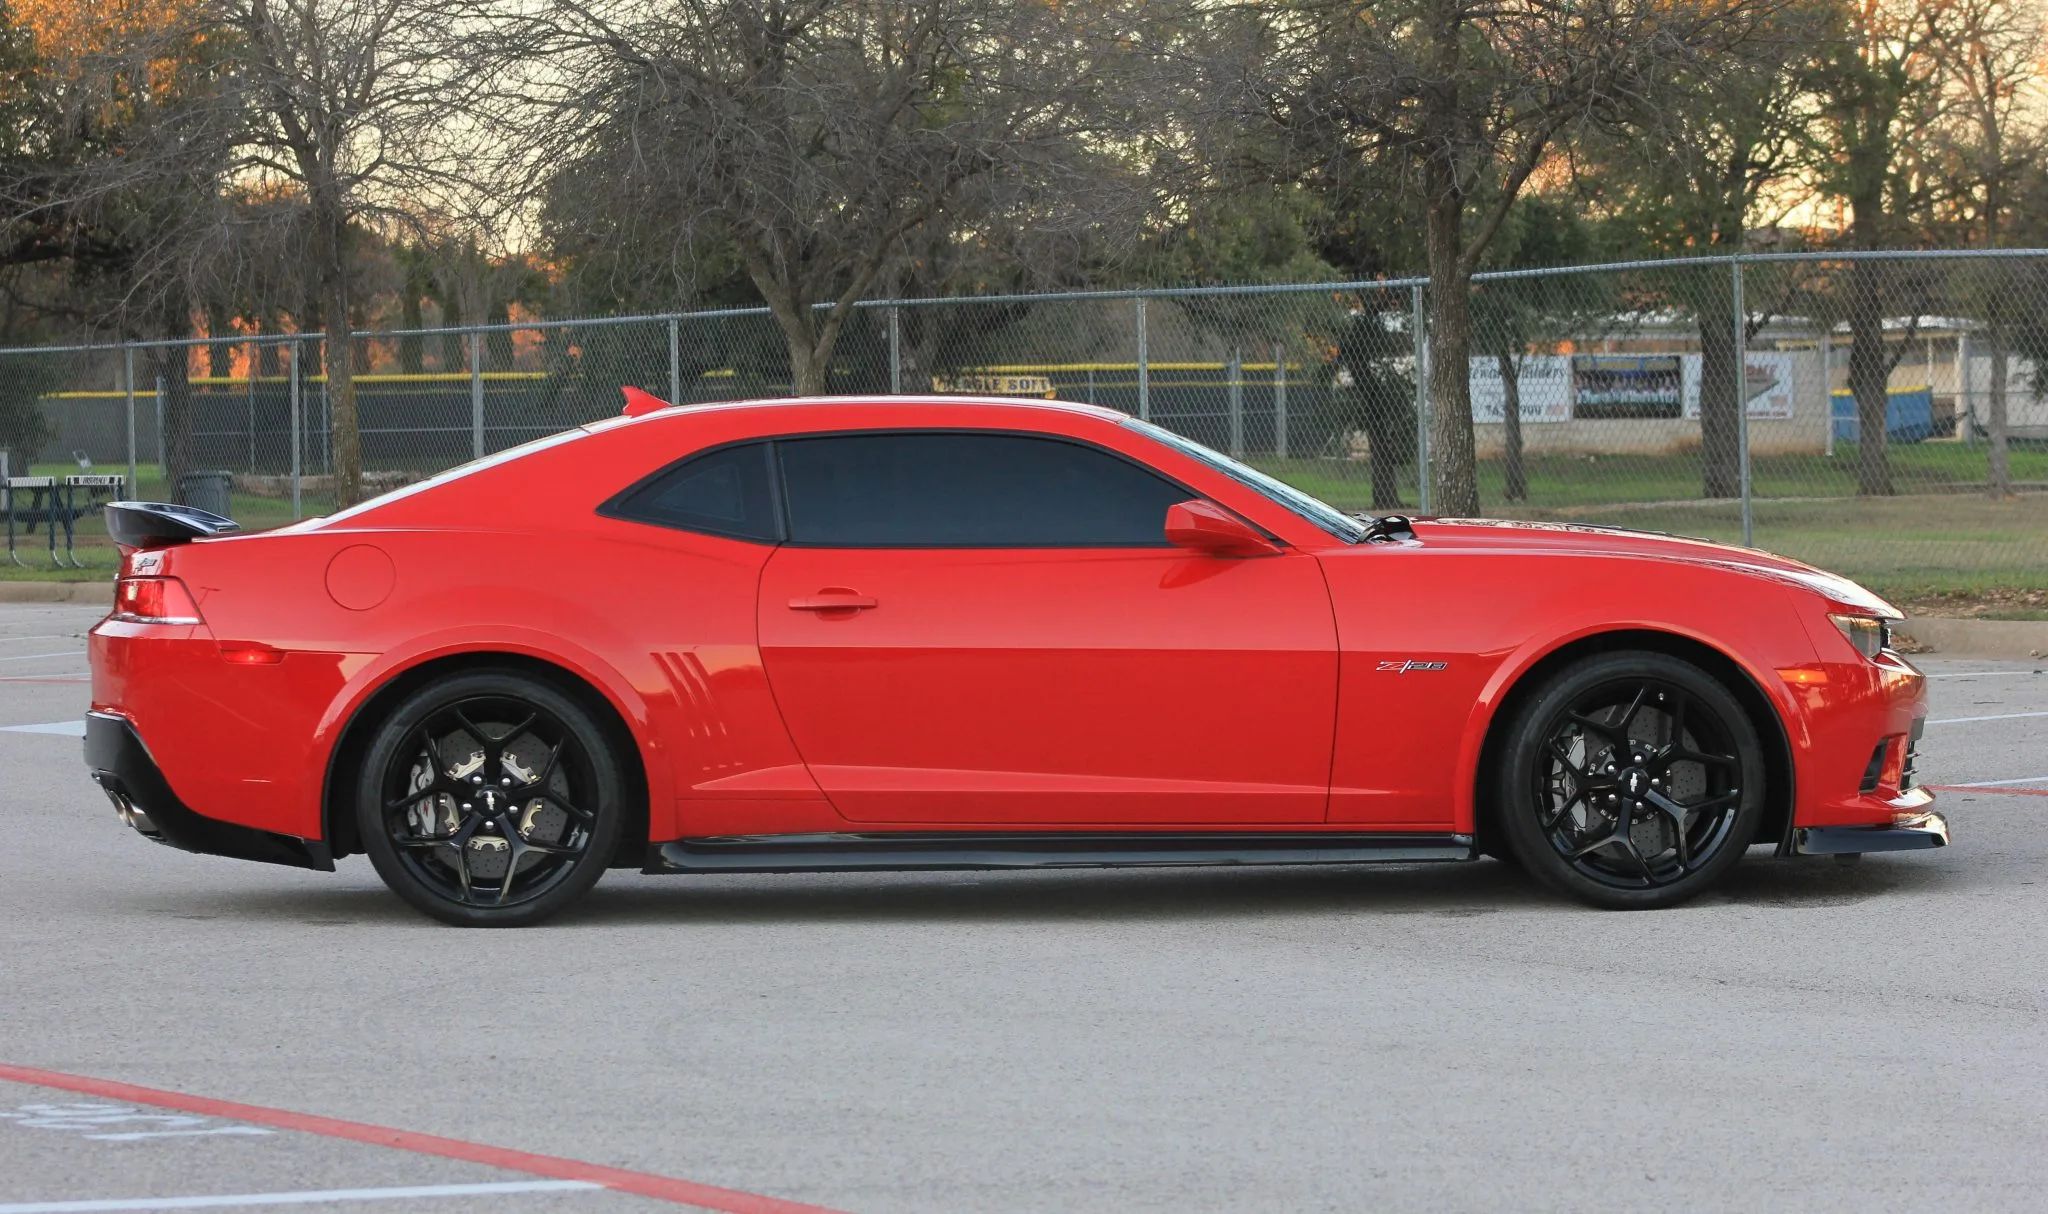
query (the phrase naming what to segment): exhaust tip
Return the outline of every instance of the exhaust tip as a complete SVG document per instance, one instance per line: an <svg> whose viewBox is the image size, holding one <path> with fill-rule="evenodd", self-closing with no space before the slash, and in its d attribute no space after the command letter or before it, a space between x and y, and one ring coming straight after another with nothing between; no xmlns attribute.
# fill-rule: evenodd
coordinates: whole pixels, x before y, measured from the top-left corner
<svg viewBox="0 0 2048 1214"><path fill-rule="evenodd" d="M118 819L125 825L147 838L162 843L162 835L145 810L136 805L123 793L108 788L107 794L114 807Z"/></svg>

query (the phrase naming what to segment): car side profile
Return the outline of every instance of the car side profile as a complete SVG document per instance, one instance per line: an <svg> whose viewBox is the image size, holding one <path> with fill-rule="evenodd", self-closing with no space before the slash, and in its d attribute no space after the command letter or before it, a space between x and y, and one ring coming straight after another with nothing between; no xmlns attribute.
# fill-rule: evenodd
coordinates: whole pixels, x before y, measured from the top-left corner
<svg viewBox="0 0 2048 1214"><path fill-rule="evenodd" d="M628 413L507 451L339 513L256 535L187 508L122 502L107 513L125 554L113 612L93 630L86 764L127 823L185 850L322 869L360 852L408 903L456 925L530 924L562 909L614 866L687 874L823 870L1510 860L1550 887L1603 907L1667 907L1712 886L1756 843L1792 856L1942 846L1947 828L1912 775L1926 683L1887 643L1894 608L1847 580L1768 554L1666 536L1554 524L1355 518L1176 434L1105 409L1051 401L832 397L673 408L631 391Z"/></svg>

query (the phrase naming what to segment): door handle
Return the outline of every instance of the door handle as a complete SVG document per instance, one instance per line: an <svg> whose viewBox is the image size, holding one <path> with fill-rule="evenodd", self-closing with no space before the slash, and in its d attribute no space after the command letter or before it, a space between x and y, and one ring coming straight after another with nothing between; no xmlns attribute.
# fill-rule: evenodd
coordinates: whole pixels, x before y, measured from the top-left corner
<svg viewBox="0 0 2048 1214"><path fill-rule="evenodd" d="M835 588L820 590L815 595L797 597L789 600L789 606L792 610L825 612L862 610L877 607L877 600L850 590Z"/></svg>

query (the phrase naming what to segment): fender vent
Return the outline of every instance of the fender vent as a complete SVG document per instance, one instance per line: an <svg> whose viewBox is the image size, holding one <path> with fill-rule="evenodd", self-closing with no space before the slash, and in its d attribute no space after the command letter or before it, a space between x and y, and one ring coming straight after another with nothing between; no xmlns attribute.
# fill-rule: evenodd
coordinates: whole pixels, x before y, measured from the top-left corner
<svg viewBox="0 0 2048 1214"><path fill-rule="evenodd" d="M1864 771L1859 788L1860 793L1868 794L1876 791L1881 778L1890 739L1880 740L1874 749Z"/></svg>

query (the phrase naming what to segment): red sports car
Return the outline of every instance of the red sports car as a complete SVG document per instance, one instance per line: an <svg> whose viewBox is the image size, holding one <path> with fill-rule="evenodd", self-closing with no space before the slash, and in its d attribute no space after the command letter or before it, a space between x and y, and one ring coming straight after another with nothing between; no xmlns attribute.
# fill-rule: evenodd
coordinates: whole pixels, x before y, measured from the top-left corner
<svg viewBox="0 0 2048 1214"><path fill-rule="evenodd" d="M432 916L467 926L535 923L581 896L612 865L675 873L1450 861L1493 855L1600 907L1666 907L1713 885L1756 843L1793 855L1943 846L1947 828L1911 775L1925 681L1886 644L1895 609L1853 583L1786 559L1682 538L1553 524L1356 518L1181 436L1105 409L1056 402L917 398L778 400L672 409L634 393L625 416L539 440L330 516L255 535L186 507L124 502L108 510L125 555L113 613L93 630L86 763L129 825L186 850L323 869L362 851L396 893Z"/></svg>

